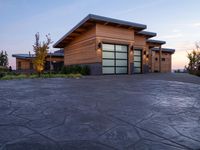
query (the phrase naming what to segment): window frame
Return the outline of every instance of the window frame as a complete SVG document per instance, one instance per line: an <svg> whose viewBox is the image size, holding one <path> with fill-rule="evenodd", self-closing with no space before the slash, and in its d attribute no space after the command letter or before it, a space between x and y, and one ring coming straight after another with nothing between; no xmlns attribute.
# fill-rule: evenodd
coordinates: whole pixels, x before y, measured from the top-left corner
<svg viewBox="0 0 200 150"><path fill-rule="evenodd" d="M114 67L114 73L110 73L111 74L128 74L128 68L129 56L128 58L129 54L129 46L125 44L108 43L107 43L101 43L103 44L107 44L114 45L114 51L104 50L102 45L102 74L106 74L104 75L110 74L108 73L103 73L103 68L110 67ZM103 58L103 52L113 52L114 54L114 58ZM114 60L114 65L112 66L107 66L103 65L103 60ZM118 60L126 60L127 64L127 66L118 66L116 65L117 61ZM121 51L117 51L116 49L116 46L126 46L127 50L126 52L124 51L125 52ZM126 70L126 73L117 73L116 68L126 68L127 72ZM127 55L126 59L122 58L117 58L116 55L119 54L121 54L119 53L125 54Z"/></svg>

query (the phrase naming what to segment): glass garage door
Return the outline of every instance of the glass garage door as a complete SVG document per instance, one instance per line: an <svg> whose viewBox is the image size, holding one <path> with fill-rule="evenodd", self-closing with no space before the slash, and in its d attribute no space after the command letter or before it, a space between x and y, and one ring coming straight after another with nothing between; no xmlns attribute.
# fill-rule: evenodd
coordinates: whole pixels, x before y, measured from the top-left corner
<svg viewBox="0 0 200 150"><path fill-rule="evenodd" d="M134 52L134 73L142 73L142 50L140 49L135 49Z"/></svg>
<svg viewBox="0 0 200 150"><path fill-rule="evenodd" d="M127 74L128 70L128 47L125 45L106 44L105 44L103 44L102 47L102 70L103 74Z"/></svg>

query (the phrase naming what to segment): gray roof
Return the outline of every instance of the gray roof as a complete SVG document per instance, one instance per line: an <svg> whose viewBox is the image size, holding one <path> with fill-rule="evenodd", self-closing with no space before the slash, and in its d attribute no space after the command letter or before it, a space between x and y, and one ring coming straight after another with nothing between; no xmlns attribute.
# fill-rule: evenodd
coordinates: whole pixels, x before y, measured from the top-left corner
<svg viewBox="0 0 200 150"><path fill-rule="evenodd" d="M132 22L120 20L106 17L96 15L92 14L90 14L87 16L81 21L73 28L59 40L52 46L55 48L61 48L61 47L57 45L60 43L67 37L77 29L87 22L88 21L92 21L101 22L110 23L114 24L121 25L129 27L132 27L141 31L142 30L147 28L147 26L146 25Z"/></svg>
<svg viewBox="0 0 200 150"><path fill-rule="evenodd" d="M145 31L141 31L136 33L139 35L144 35L150 37L154 37L158 34L154 32Z"/></svg>
<svg viewBox="0 0 200 150"><path fill-rule="evenodd" d="M162 48L162 51L165 52L174 53L175 51L175 49L166 48ZM151 50L155 51L159 51L159 48L152 48Z"/></svg>
<svg viewBox="0 0 200 150"><path fill-rule="evenodd" d="M160 45L165 44L167 43L165 41L157 40L150 39L146 41L149 43L162 44Z"/></svg>
<svg viewBox="0 0 200 150"><path fill-rule="evenodd" d="M31 54L32 55L26 54L13 54L12 57L21 58L22 59L26 59L35 57L35 55Z"/></svg>
<svg viewBox="0 0 200 150"><path fill-rule="evenodd" d="M24 59L28 59L33 58L36 56L33 54L13 54L12 57L13 57ZM48 53L47 57L48 56L50 56L50 55L54 57L64 57L64 51L62 50L58 50L60 51L56 51L53 53Z"/></svg>

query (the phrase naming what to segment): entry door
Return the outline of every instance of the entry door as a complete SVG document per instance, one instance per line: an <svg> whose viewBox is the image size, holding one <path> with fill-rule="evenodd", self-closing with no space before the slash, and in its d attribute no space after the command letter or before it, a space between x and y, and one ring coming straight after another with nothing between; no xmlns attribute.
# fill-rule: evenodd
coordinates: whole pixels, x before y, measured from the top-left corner
<svg viewBox="0 0 200 150"><path fill-rule="evenodd" d="M142 73L142 50L140 49L135 49L134 52L134 73Z"/></svg>
<svg viewBox="0 0 200 150"><path fill-rule="evenodd" d="M102 73L105 74L127 74L128 72L128 46L124 45L110 44L103 44L102 47Z"/></svg>

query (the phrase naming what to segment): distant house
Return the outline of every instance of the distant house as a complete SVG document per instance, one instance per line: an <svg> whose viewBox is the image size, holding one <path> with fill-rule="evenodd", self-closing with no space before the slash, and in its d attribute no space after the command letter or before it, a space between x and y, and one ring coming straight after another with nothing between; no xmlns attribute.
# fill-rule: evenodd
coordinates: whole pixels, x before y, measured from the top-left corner
<svg viewBox="0 0 200 150"><path fill-rule="evenodd" d="M51 69L56 71L61 69L64 63L64 55L63 50L59 50L52 53L48 53L48 54L45 61L45 70L50 70L50 64L52 64L51 67L52 65ZM29 71L34 70L33 59L34 61L35 55L31 54L13 54L12 56L16 58L16 70L21 71Z"/></svg>
<svg viewBox="0 0 200 150"><path fill-rule="evenodd" d="M64 65L68 66L71 65L87 65L90 67L91 73L95 75L104 74L132 74L136 73L159 72L171 72L171 56L175 51L174 49L162 48L162 45L167 42L164 41L149 39L158 35L154 32L142 31L148 27L142 24L119 20L90 14L79 23L66 34L58 41L54 44L54 48L64 48Z"/></svg>

